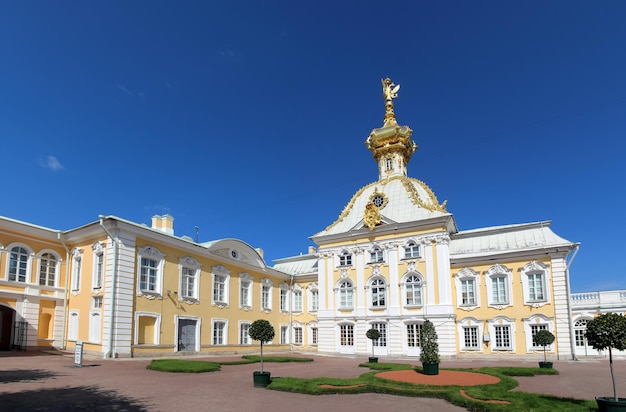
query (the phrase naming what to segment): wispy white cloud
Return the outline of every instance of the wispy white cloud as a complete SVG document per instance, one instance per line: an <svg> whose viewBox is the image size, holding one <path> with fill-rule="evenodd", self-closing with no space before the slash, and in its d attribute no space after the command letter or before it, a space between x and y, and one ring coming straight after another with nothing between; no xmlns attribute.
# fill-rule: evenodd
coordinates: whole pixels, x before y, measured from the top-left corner
<svg viewBox="0 0 626 412"><path fill-rule="evenodd" d="M39 162L40 166L47 168L53 171L59 171L64 169L64 167L55 156L48 156L44 159L40 159Z"/></svg>
<svg viewBox="0 0 626 412"><path fill-rule="evenodd" d="M117 84L116 87L120 90L126 94L130 96L134 95L133 94L129 89L122 85Z"/></svg>

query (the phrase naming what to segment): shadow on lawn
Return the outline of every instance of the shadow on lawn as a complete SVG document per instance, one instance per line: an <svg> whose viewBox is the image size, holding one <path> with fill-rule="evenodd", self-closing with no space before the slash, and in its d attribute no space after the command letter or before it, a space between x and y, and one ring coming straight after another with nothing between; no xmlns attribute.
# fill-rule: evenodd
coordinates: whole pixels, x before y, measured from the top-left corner
<svg viewBox="0 0 626 412"><path fill-rule="evenodd" d="M141 412L150 410L138 401L127 397L118 395L115 391L102 390L92 387L81 386L83 387L74 387L56 388L0 394L0 403L3 411L29 411L33 410L57 412L66 411L118 411Z"/></svg>

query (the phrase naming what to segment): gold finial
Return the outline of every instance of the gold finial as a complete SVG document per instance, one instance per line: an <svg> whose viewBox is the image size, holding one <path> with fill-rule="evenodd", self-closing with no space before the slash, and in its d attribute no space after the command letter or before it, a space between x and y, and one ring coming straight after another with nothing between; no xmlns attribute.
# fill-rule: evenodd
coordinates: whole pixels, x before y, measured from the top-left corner
<svg viewBox="0 0 626 412"><path fill-rule="evenodd" d="M385 78L387 79L381 80L383 88L383 95L385 99L385 105L386 109L385 118L385 126L391 123L395 123L395 116L394 112L393 99L397 97L397 93L401 85L397 85L389 78Z"/></svg>

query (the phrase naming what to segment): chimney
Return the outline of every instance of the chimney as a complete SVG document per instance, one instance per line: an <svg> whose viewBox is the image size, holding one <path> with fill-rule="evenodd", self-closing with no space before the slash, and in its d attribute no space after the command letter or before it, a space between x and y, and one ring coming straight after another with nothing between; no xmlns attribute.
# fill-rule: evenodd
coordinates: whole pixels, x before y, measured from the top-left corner
<svg viewBox="0 0 626 412"><path fill-rule="evenodd" d="M152 229L155 229L171 235L175 234L174 233L173 223L174 219L172 215L166 214L162 216L158 215L154 215L152 218Z"/></svg>
<svg viewBox="0 0 626 412"><path fill-rule="evenodd" d="M309 246L308 249L308 253L309 255L316 254L316 252L317 252L315 247L311 246Z"/></svg>

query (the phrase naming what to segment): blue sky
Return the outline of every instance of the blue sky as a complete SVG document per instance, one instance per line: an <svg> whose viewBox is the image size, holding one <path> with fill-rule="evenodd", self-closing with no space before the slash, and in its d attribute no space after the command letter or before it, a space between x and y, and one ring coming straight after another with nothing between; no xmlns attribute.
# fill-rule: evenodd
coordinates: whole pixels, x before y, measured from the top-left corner
<svg viewBox="0 0 626 412"><path fill-rule="evenodd" d="M373 128L382 126L384 107L379 80L388 76L401 86L395 105L398 122L411 126L418 149L408 166L408 174L426 182L454 215L460 230L552 219L554 232L582 246L571 267L572 291L626 289L620 258L625 249L624 188L626 149L626 2L622 1L426 1L345 2L255 1L44 1L0 3L0 155L4 184L0 215L56 229L70 229L96 220L101 213L149 224L152 214L173 214L176 234L194 236L198 225L200 242L233 236L265 251L266 261L307 252L311 236L333 222L355 191L378 178L376 164L363 143Z"/></svg>

